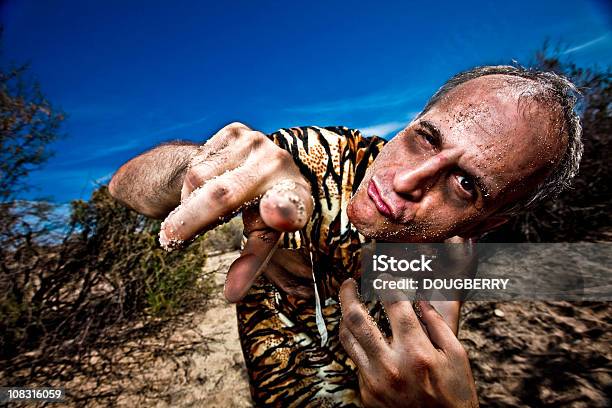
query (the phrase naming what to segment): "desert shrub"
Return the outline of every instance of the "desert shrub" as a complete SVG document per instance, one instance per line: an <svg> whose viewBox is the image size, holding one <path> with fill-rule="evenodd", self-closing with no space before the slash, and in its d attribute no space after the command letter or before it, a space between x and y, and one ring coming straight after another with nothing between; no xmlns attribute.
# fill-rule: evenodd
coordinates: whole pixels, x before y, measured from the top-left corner
<svg viewBox="0 0 612 408"><path fill-rule="evenodd" d="M239 215L233 218L228 222L206 233L204 237L203 247L205 248L206 253L211 254L226 252L240 249L243 236L243 228L242 217Z"/></svg>
<svg viewBox="0 0 612 408"><path fill-rule="evenodd" d="M206 297L208 281L201 275L206 259L200 239L184 250L168 253L162 250L157 242L159 222L145 218L119 204L109 195L106 186L94 191L90 201L74 201L68 225L55 224L44 208L36 215L13 203L12 209L5 209L13 218L13 223L5 225L0 246L0 371L13 381L4 382L13 384L26 383L38 378L62 378L78 365L79 358L87 356L91 350L103 348L119 340L122 328L137 323L142 327L167 319L180 312L192 302Z"/></svg>
<svg viewBox="0 0 612 408"><path fill-rule="evenodd" d="M52 153L48 145L61 136L60 129L65 116L45 98L38 83L28 75L28 67L11 65L1 61L0 66L0 383L15 385L58 384L77 375L85 376L99 382L112 378L128 383L130 378L124 378L119 357L131 354L152 337L170 335L175 324L179 324L192 306L203 306L209 292L209 278L201 271L207 259L204 247L214 246L224 250L236 247L237 221L220 228L221 232L212 234L208 245L200 238L183 251L167 253L158 246L157 239L160 223L141 216L120 205L110 197L106 187L97 188L89 201L78 200L72 203L67 214L62 214L58 207L45 201L25 201L18 198L31 187L26 179L30 172L41 167ZM154 349L156 354L205 348L207 339L197 337L193 342L160 340L164 345ZM96 398L96 393L90 390L89 397ZM114 390L116 396L122 390Z"/></svg>

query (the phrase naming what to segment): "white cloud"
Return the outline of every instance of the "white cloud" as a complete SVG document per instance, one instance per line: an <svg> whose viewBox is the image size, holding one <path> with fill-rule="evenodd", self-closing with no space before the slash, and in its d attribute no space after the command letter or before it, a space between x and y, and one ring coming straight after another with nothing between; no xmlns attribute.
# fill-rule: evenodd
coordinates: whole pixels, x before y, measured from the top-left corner
<svg viewBox="0 0 612 408"><path fill-rule="evenodd" d="M362 127L358 127L362 134L367 136L371 136L376 135L376 136L385 137L390 135L393 136L395 135L391 134L407 126L419 113L419 111L412 111L407 114L399 120L386 122Z"/></svg>
<svg viewBox="0 0 612 408"><path fill-rule="evenodd" d="M421 88L419 89L411 89L400 92L384 92L366 95L359 97L343 99L333 101L317 103L308 105L284 108L288 112L308 113L349 112L394 107L410 102L416 102L422 99L423 95L430 88Z"/></svg>
<svg viewBox="0 0 612 408"><path fill-rule="evenodd" d="M114 173L115 172L110 172L106 174L93 180L91 180L91 184L94 186L104 185L105 184L109 182L112 177Z"/></svg>
<svg viewBox="0 0 612 408"><path fill-rule="evenodd" d="M159 135L188 127L204 122L207 118L207 116L203 116L193 120L184 122L181 122L168 127L164 128L158 130L153 133L155 135Z"/></svg>
<svg viewBox="0 0 612 408"><path fill-rule="evenodd" d="M383 123L366 127L360 128L361 133L367 136L371 136L375 135L377 136L384 137L390 134L395 131L403 128L407 123L405 122L393 121L391 122Z"/></svg>
<svg viewBox="0 0 612 408"><path fill-rule="evenodd" d="M594 39L568 49L561 53L564 55L576 52L589 47L604 40L608 37L610 33L609 32L605 34Z"/></svg>
<svg viewBox="0 0 612 408"><path fill-rule="evenodd" d="M143 150L151 147L159 141L158 137L168 133L195 125L203 122L207 119L207 115L190 121L180 122L174 125L163 128L150 132L138 132L142 135L118 135L108 138L108 140L117 140L122 139L127 141L125 143L117 144L89 150L87 154L74 159L63 162L62 166L68 166L80 164L127 151L139 149Z"/></svg>

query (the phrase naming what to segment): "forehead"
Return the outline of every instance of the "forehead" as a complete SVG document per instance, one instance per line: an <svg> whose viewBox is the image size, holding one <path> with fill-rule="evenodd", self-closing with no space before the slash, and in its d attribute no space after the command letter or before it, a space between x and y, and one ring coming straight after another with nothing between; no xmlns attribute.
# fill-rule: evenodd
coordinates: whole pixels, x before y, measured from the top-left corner
<svg viewBox="0 0 612 408"><path fill-rule="evenodd" d="M420 119L429 121L438 127L443 137L443 149L461 150L461 164L484 180L493 197L516 187L524 189L526 181L539 182L550 171L552 164L556 163L563 143L559 138L559 131L554 128L550 110L531 98L535 84L529 80L501 75L490 75L471 80L454 88L428 112Z"/></svg>

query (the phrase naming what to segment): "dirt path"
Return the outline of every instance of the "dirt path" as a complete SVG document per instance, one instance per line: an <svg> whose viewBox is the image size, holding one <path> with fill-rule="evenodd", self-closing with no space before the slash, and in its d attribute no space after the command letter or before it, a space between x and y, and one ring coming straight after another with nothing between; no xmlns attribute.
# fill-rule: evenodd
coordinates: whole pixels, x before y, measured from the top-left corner
<svg viewBox="0 0 612 408"><path fill-rule="evenodd" d="M238 257L239 252L231 252L208 258L207 269L214 272L215 291L206 312L200 316L195 315L198 321L197 326L200 332L208 338L215 339L209 345L209 353L192 355L185 384L179 385L174 398L170 405L162 404L157 406L240 407L252 407L247 376L238 336L235 310L235 306L227 303L222 294L226 272L232 261Z"/></svg>
<svg viewBox="0 0 612 408"><path fill-rule="evenodd" d="M88 377L78 377L66 385L67 390L76 389L101 395L105 393L119 394L111 403L107 399L89 400L85 403L67 404L73 406L101 407L110 405L131 408L144 406L159 408L182 407L252 407L246 370L240 346L236 321L235 306L226 302L222 293L226 272L233 260L239 256L238 251L208 257L204 274L212 273L214 286L209 299L203 303L204 312L192 311L182 317L180 322L172 326L169 332L160 333L137 346L130 345L131 353L115 350L119 357L112 370L121 373L121 378L102 382Z"/></svg>

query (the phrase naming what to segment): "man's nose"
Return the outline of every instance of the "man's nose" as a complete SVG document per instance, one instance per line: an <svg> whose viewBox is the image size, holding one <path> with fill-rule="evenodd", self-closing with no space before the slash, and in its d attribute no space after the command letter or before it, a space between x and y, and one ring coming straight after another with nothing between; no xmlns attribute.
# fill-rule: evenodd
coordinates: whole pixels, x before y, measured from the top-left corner
<svg viewBox="0 0 612 408"><path fill-rule="evenodd" d="M451 163L451 158L444 154L440 153L432 156L421 162L401 169L395 174L393 184L395 192L404 197L412 201L420 201L426 193L436 182L442 173Z"/></svg>

